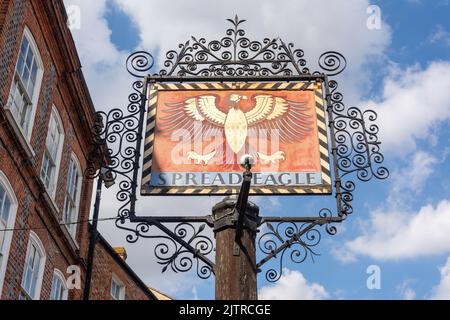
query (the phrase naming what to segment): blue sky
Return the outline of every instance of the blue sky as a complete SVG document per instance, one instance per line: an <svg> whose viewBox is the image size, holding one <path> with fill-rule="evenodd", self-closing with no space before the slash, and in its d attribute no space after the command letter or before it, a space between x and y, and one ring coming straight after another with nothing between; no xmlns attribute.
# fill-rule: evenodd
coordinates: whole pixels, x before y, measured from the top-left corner
<svg viewBox="0 0 450 320"><path fill-rule="evenodd" d="M304 50L312 64L325 49L337 49L347 56L349 67L340 79L346 103L363 108L370 107L380 114L379 122L387 166L391 172L390 180L358 183L353 204L354 212L333 237L322 231L322 240L315 251L321 255L298 265L285 261L285 277L275 285L265 282L264 271L258 278L261 296L291 299L410 299L450 298L450 178L450 143L450 5L448 0L354 1L336 1L311 5L310 1L261 1L256 9L252 0L244 4L234 1L218 4L202 1L171 1L167 4L155 1L123 0L86 1L82 0L65 0L66 4L81 7L81 28L72 30L96 108L104 110L125 105L131 83L123 66L127 54L140 48L151 51L156 58L157 66L161 64L163 52L186 40L188 35L204 36L209 39L221 37L228 26L225 20L236 13L249 20L246 28L255 38L281 36ZM129 262L145 281L179 299L212 299L214 294L213 280L198 280L194 272L182 275L168 274L161 278L157 264L152 261L153 247L144 239L133 245L125 243L125 234L116 231L112 225L103 222L101 231L113 245L126 245L129 255ZM325 206L334 207L333 199L284 197L257 200L266 215L278 215L316 211ZM166 199L140 199L141 209L152 208L155 214L170 214L180 208L187 208L189 214L207 211L219 198ZM380 30L368 30L365 24L367 18L366 7L377 4L381 10L383 23ZM381 274L381 289L367 289L367 268L372 265L380 266ZM110 203L103 205L103 215L108 216L114 206ZM107 82L112 76L115 81Z"/></svg>

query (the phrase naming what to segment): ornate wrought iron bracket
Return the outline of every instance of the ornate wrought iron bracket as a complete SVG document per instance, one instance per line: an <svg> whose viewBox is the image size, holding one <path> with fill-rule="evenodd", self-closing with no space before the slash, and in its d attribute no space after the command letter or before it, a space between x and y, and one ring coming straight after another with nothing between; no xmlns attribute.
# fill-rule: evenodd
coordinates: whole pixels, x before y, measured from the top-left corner
<svg viewBox="0 0 450 320"><path fill-rule="evenodd" d="M294 48L293 43L286 43L277 38L254 41L246 37L242 25L245 21L237 17L228 20L232 26L221 39L210 41L194 37L178 46L178 50L168 51L161 71L150 75L155 60L150 53L139 51L131 54L127 60L127 71L137 79L133 83L128 105L125 110L119 109L97 113L93 130L94 148L90 155L90 165L86 173L89 178L97 178L100 166L110 181L117 180L117 199L121 205L118 209L117 227L128 232L127 241L135 242L140 238L154 239L160 241L155 247L154 252L163 271L170 269L176 272L185 272L195 267L200 278L208 278L214 271L214 264L209 256L214 250L214 246L206 231L206 227L215 227L212 215L190 217L178 216L167 217L145 216L136 213L137 192L148 87L151 82L230 81L240 82L257 81L318 81L322 83L325 94L329 139L331 143L332 169L337 211L326 208L320 210L318 216L304 217L264 217L259 221L255 221L251 227L267 226L268 231L260 235L258 243L261 251L266 255L258 264L259 269L274 257L279 259L279 270L271 269L266 272L266 280L275 281L281 277L283 259L289 254L292 261L299 263L318 254L314 251L321 238L319 227L324 227L331 236L337 232L334 224L342 222L353 211L352 204L355 187L354 177L362 181L368 181L373 178L386 179L390 173L382 165L383 159L378 138L378 128L374 123L377 114L370 110L362 111L357 108L347 108L343 101L343 96L338 90L338 82L330 78L340 74L346 67L346 60L340 53L333 51L326 52L319 57L320 71L311 72L306 63L303 50ZM246 224L242 210L247 202L251 179L245 178L236 209L223 219L224 225L238 220L236 241ZM252 175L247 169L247 177Z"/></svg>

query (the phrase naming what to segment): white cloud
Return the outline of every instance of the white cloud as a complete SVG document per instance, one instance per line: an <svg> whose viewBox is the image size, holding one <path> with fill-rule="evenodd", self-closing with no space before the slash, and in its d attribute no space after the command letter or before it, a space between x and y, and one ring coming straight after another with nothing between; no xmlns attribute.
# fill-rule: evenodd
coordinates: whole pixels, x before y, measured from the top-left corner
<svg viewBox="0 0 450 320"><path fill-rule="evenodd" d="M289 0L278 2L267 0L257 0L247 1L233 0L220 2L203 0L163 1L114 0L131 17L140 30L141 44L146 49L159 54L159 58L163 58L167 50L177 48L178 43L184 43L193 35L211 40L225 36L225 31L230 25L224 19L234 17L236 13L243 19L247 19L244 28L251 39L261 40L265 37L275 37L279 36L287 42L293 42L295 46L304 50L309 65L313 70L317 68L317 60L321 53L331 50L337 50L346 56L349 62L345 85L347 102L357 99L360 93L359 89L367 85L371 79L363 66L368 62L373 63L377 60L384 58L384 52L390 42L390 27L383 23L381 30L369 30L366 23L368 18L366 10L370 4L368 0L342 0L329 2L302 0Z"/></svg>
<svg viewBox="0 0 450 320"><path fill-rule="evenodd" d="M405 279L397 288L398 292L399 290L400 295L403 300L415 300L417 295L416 294L415 290L411 287L411 284L415 281L412 279Z"/></svg>
<svg viewBox="0 0 450 320"><path fill-rule="evenodd" d="M361 235L356 238L345 243L345 248L355 255L363 255L380 260L395 260L442 254L450 252L450 214L450 200L443 200L435 208L431 205L424 206L416 213L392 209L392 211L387 211L380 209L375 211L370 214L370 219L366 228Z"/></svg>
<svg viewBox="0 0 450 320"><path fill-rule="evenodd" d="M196 286L193 286L192 289L192 299L195 300L199 300L198 294Z"/></svg>
<svg viewBox="0 0 450 320"><path fill-rule="evenodd" d="M433 290L433 295L432 293L431 299L436 300L450 300L450 257L449 257L446 262L444 266L440 268L440 273L441 277L440 282Z"/></svg>
<svg viewBox="0 0 450 320"><path fill-rule="evenodd" d="M436 166L439 164L439 159L428 153L420 150L407 157L411 159L409 163L402 167L392 171L391 178L392 183L388 198L387 199L387 203L390 208L407 208L411 201L411 196L420 194L426 185L427 181L435 171Z"/></svg>
<svg viewBox="0 0 450 320"><path fill-rule="evenodd" d="M393 192L397 193L407 191L405 190L412 191L416 194L421 191L426 181L434 171L434 168L438 161L435 157L423 151L418 151L411 157L412 161L405 167L397 172L394 173L392 178L393 180Z"/></svg>
<svg viewBox="0 0 450 320"><path fill-rule="evenodd" d="M435 30L433 32L429 37L428 42L432 44L440 44L446 46L450 46L450 32L449 32L441 25L437 25Z"/></svg>
<svg viewBox="0 0 450 320"><path fill-rule="evenodd" d="M128 101L128 96L131 90L131 81L126 71L125 64L126 58L129 53L119 51L111 41L111 32L105 17L107 6L111 5L111 1L105 0L64 0L65 6L74 5L80 7L81 23L81 29L71 29L75 42L82 66L82 70L89 88L96 110L107 110L112 108L123 107L127 105Z"/></svg>
<svg viewBox="0 0 450 320"><path fill-rule="evenodd" d="M333 245L330 252L333 257L335 258L339 261L345 264L350 263L356 262L357 258L355 254L347 249L348 248L344 248L339 245Z"/></svg>
<svg viewBox="0 0 450 320"><path fill-rule="evenodd" d="M353 239L346 242L344 246L333 247L330 252L337 260L343 263L349 263L357 261L357 255L365 255L373 258L391 260L415 257L430 254L437 254L450 251L450 245L446 244L446 239L450 240L450 236L446 235L445 228L450 228L450 201L441 201L436 208L430 205L422 207L418 212L411 210L411 197L419 195L434 171L434 167L438 164L439 160L426 152L419 150L410 156L411 161L405 166L392 173L392 183L385 204L372 211L366 220L357 220L359 223L360 235Z"/></svg>
<svg viewBox="0 0 450 320"><path fill-rule="evenodd" d="M315 283L310 283L304 278L303 274L297 271L292 271L287 269L283 269L283 274L277 283L261 288L258 294L258 298L261 300L320 300L329 298L331 296L322 285Z"/></svg>
<svg viewBox="0 0 450 320"><path fill-rule="evenodd" d="M315 57L323 51L332 49L339 50L347 56L353 65L359 65L371 55L380 55L390 41L390 33L389 26L384 25L384 30L377 32L368 30L366 26L367 15L366 9L370 5L369 1L347 0L334 1L330 3L314 2L303 0L290 0L277 3L268 0L256 1L243 1L234 0L223 2L214 2L203 0L171 1L172 2L132 0L114 0L132 18L140 28L142 44L149 49L157 48L164 52L189 39L191 35L201 36L212 38L224 35L225 29L229 26L224 19L234 17L236 13L241 17L248 20L246 28L251 36L263 37L268 36L280 36L287 41L292 41L307 51L311 50ZM352 37L347 36L352 33Z"/></svg>
<svg viewBox="0 0 450 320"><path fill-rule="evenodd" d="M380 133L384 152L400 155L405 155L415 149L417 140L427 140L433 136L433 128L450 119L450 83L450 62L432 62L427 68L423 69L418 66L411 67L404 70L392 67L384 82L384 87L382 96L378 103L373 101L365 104L375 108L379 115Z"/></svg>
<svg viewBox="0 0 450 320"><path fill-rule="evenodd" d="M415 300L416 298L416 292L411 288L405 288L405 289L402 294L403 301L404 300Z"/></svg>

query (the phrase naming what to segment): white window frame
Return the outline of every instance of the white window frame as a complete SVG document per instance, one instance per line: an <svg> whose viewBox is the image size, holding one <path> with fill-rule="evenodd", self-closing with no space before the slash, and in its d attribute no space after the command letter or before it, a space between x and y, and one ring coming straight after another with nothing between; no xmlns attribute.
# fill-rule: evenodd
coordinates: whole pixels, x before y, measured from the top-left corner
<svg viewBox="0 0 450 320"><path fill-rule="evenodd" d="M24 292L33 300L40 300L41 291L46 260L46 254L45 249L42 243L37 234L32 231L30 231L29 239L27 249L23 271L21 282L21 293ZM32 244L34 244L40 252L42 257L40 262L38 274L36 284L34 296L31 296L30 293L26 292L22 285L26 270L27 266L26 265L28 261L28 256L29 256Z"/></svg>
<svg viewBox="0 0 450 320"><path fill-rule="evenodd" d="M36 77L36 81L32 97L31 98L31 108L29 120L25 133L17 121L15 117L13 117L17 124L19 131L24 137L27 143L29 143L31 139L37 107L40 95L41 88L44 71L44 67L40 53L39 49L31 32L27 26L25 26L21 40L21 47L23 42L24 37L26 37L30 47L33 52L38 68ZM14 70L14 75L11 84L8 96L8 102L5 108L10 112L9 97L15 81L17 64L19 60L20 48L19 49Z"/></svg>
<svg viewBox="0 0 450 320"><path fill-rule="evenodd" d="M55 200L58 181L63 148L65 135L64 126L58 111L54 104L52 107L51 115L49 121L49 125L52 117L54 117L58 126L59 126L61 130L60 135L59 144L55 161L55 171L54 175L53 180L50 184L50 186L54 185L50 190L46 187L51 199ZM44 146L45 149L42 158L41 169L42 170L43 161L46 151L46 143ZM47 130L46 142L50 130ZM41 181L42 180L41 171L40 172ZM45 186L45 182L43 180L44 184Z"/></svg>
<svg viewBox="0 0 450 320"><path fill-rule="evenodd" d="M63 290L63 295L61 300L67 300L68 296L68 291L67 282L64 275L60 270L56 269L55 269L53 274L52 281L52 285L50 295L50 299L52 299L52 295L54 287L55 278L58 278L61 282Z"/></svg>
<svg viewBox="0 0 450 320"><path fill-rule="evenodd" d="M78 220L79 214L81 195L82 188L83 176L80 163L75 153L72 153L71 160L73 160L78 174L78 179L76 189L76 199L74 199L75 203L75 214L72 222L76 222ZM62 214L63 219L62 223L68 223L64 219L66 203L68 195L68 191L67 191L69 179L70 170L70 166L69 168L66 185L65 194L64 200L63 215ZM77 224L73 224L71 225L65 225L67 229L71 235L74 240L76 239Z"/></svg>
<svg viewBox="0 0 450 320"><path fill-rule="evenodd" d="M110 291L110 296L112 300L125 300L125 286L123 282L114 274L112 274L111 284ZM120 288L119 294L119 298L117 299L113 296L112 291L113 286L113 282L115 282Z"/></svg>
<svg viewBox="0 0 450 320"><path fill-rule="evenodd" d="M0 170L0 185L6 193L10 201L9 217L6 225L7 229L13 229L15 224L17 211L18 207L18 202L13 189L8 179L4 173ZM3 249L2 255L3 254L2 262L0 266L0 298L3 291L3 287L5 274L8 261L10 248L13 235L13 232L7 231L4 236Z"/></svg>

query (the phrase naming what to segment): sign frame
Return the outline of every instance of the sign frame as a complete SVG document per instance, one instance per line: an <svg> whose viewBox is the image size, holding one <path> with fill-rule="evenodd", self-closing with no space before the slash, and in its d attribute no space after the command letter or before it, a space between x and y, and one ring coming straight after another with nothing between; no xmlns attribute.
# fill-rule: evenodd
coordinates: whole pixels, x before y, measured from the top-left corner
<svg viewBox="0 0 450 320"><path fill-rule="evenodd" d="M318 144L320 167L321 183L316 185L264 185L253 185L250 191L250 195L332 195L332 179L330 167L330 159L324 97L323 92L323 83L318 79L314 81L289 81L267 82L261 81L235 82L231 81L213 82L184 82L170 83L154 81L150 83L147 108L147 120L145 130L143 165L141 180L141 196L193 196L216 195L225 196L239 193L240 185L232 186L205 186L201 185L195 186L169 186L159 187L150 185L152 171L153 155L155 144L155 131L157 127L157 119L158 93L162 91L188 91L247 90L279 91L284 90L313 91L316 120Z"/></svg>

